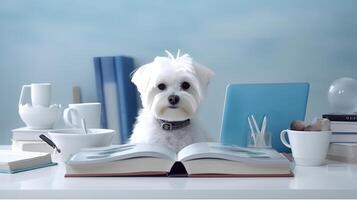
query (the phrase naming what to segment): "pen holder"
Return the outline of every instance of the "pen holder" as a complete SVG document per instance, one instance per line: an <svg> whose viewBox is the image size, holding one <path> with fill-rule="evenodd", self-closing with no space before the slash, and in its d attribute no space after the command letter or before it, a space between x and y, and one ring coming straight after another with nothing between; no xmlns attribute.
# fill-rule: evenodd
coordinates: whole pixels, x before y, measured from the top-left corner
<svg viewBox="0 0 357 200"><path fill-rule="evenodd" d="M267 131L263 133L253 133L249 132L247 135L247 147L256 148L272 148L271 132Z"/></svg>

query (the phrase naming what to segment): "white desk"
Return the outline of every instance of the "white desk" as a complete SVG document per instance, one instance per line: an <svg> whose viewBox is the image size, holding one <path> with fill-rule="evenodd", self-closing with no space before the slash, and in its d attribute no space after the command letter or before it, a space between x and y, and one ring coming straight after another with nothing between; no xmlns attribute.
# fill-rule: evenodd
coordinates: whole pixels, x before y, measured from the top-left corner
<svg viewBox="0 0 357 200"><path fill-rule="evenodd" d="M211 198L269 198L273 199L278 198L334 198L338 199L345 198L357 198L357 165L337 164L328 164L330 165L319 167L297 167L295 170L296 177L292 178L169 178L165 177L145 178L122 178L118 177L100 178L63 178L64 170L63 165L54 166L15 174L0 174L0 198L82 198L150 198L154 199L161 198L200 198L204 199Z"/></svg>

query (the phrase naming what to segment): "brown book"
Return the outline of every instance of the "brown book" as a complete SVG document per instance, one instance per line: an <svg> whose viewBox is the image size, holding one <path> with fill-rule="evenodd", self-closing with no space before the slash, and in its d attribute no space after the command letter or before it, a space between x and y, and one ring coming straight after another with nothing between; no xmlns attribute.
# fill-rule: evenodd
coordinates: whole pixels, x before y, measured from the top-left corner
<svg viewBox="0 0 357 200"><path fill-rule="evenodd" d="M291 165L288 159L283 155L272 149L259 149L245 148L234 146L227 146L217 143L195 143L184 148L176 154L175 152L162 146L146 144L124 145L119 145L102 148L85 149L71 157L71 158L66 164L66 177L103 176L181 176L204 177L289 177L293 176L290 169Z"/></svg>

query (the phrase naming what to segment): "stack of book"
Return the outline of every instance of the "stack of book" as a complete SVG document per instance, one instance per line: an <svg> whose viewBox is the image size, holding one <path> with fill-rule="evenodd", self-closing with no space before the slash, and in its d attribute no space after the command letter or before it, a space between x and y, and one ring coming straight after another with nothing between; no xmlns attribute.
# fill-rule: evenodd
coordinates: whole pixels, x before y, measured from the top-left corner
<svg viewBox="0 0 357 200"><path fill-rule="evenodd" d="M331 143L327 157L332 160L343 161L341 162L357 163L357 114L325 114L321 117L331 120L331 127L332 135L330 139Z"/></svg>
<svg viewBox="0 0 357 200"><path fill-rule="evenodd" d="M321 117L329 119L331 122L331 129L332 133L331 142L357 142L357 114L353 115L349 114L325 114Z"/></svg>
<svg viewBox="0 0 357 200"><path fill-rule="evenodd" d="M12 150L17 151L25 151L38 152L51 153L53 150L49 145L42 141L39 137L42 133L48 137L48 130L34 130L23 127L23 128L12 129Z"/></svg>

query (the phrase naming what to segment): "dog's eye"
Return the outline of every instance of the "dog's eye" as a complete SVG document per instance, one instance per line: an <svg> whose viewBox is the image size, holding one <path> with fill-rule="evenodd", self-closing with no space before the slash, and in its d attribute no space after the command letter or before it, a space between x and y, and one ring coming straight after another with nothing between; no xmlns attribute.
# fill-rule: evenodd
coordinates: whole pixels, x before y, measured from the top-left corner
<svg viewBox="0 0 357 200"><path fill-rule="evenodd" d="M184 82L181 84L181 88L184 90L186 90L190 88L190 84L188 82Z"/></svg>
<svg viewBox="0 0 357 200"><path fill-rule="evenodd" d="M159 90L165 90L166 89L166 85L162 83L161 82L158 86Z"/></svg>

